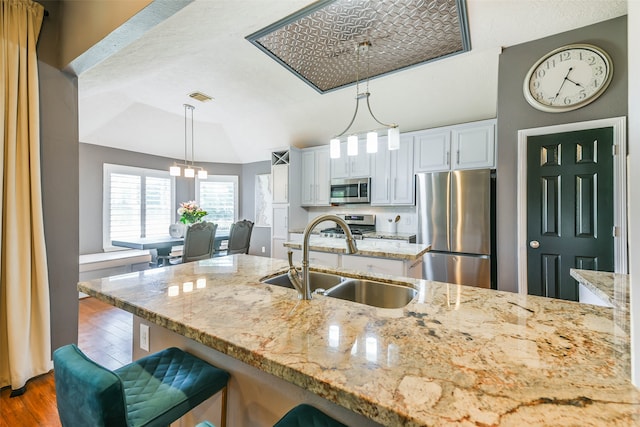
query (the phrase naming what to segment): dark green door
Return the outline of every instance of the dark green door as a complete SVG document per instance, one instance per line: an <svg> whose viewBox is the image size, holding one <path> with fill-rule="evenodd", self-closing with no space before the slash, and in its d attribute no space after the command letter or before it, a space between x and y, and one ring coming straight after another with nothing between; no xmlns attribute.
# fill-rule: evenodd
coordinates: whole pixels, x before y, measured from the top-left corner
<svg viewBox="0 0 640 427"><path fill-rule="evenodd" d="M608 271L614 271L613 206L613 128L603 128L529 137L527 141L527 174L528 290L529 294L572 300L578 300L577 283L570 277L569 268Z"/></svg>

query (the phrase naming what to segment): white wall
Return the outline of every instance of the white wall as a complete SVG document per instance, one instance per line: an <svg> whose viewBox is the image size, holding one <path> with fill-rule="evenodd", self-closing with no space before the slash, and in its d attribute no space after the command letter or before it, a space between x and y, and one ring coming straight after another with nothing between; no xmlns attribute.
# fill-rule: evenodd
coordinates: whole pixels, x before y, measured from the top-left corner
<svg viewBox="0 0 640 427"><path fill-rule="evenodd" d="M629 213L629 255L631 279L631 333L632 347L631 351L632 369L632 379L636 387L640 387L640 223L638 219L640 215L640 180L640 81L637 77L640 73L640 52L635 48L640 37L640 0L630 0L628 4L628 40L630 48L628 52L628 75L633 77L629 78L628 101L629 128L628 147L629 153L628 160L629 164L628 171L629 195L628 199Z"/></svg>

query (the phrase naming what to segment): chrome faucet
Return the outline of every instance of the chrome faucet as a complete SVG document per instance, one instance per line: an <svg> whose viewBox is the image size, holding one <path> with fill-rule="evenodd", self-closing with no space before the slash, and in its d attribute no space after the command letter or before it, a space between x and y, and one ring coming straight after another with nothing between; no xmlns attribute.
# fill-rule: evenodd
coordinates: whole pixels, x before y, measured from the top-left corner
<svg viewBox="0 0 640 427"><path fill-rule="evenodd" d="M347 223L341 218L335 215L327 214L316 218L307 225L304 231L302 253L302 277L300 277L299 270L293 265L292 258L292 251L288 252L289 267L288 276L290 280L298 292L299 299L310 300L312 296L310 289L309 268L309 241L312 230L320 223L326 221L333 221L343 229L346 237L346 254L352 254L357 252L356 242Z"/></svg>

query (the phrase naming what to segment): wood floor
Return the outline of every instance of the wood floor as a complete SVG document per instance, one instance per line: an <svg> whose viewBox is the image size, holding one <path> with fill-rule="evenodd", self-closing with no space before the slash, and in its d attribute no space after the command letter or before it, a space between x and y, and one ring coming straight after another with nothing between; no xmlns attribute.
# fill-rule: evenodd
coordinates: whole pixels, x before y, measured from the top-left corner
<svg viewBox="0 0 640 427"><path fill-rule="evenodd" d="M110 369L114 369L132 361L132 315L126 312L92 298L85 298L79 301L79 331L78 344L79 348L95 361ZM53 372L33 379L27 383L27 392L21 396L9 398L11 390L7 388L0 390L0 427L57 427L61 426L57 411Z"/></svg>

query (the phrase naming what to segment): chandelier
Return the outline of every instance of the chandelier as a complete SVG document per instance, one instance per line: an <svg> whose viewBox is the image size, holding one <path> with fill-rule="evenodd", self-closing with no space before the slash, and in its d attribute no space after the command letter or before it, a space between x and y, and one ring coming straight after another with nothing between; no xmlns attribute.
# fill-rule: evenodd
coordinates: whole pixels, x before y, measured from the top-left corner
<svg viewBox="0 0 640 427"><path fill-rule="evenodd" d="M169 168L170 176L179 176L183 173L185 178L194 178L196 174L196 168L198 169L197 176L200 179L207 179L208 173L203 167L194 167L194 128L193 111L195 107L189 104L183 104L184 108L185 127L184 150L185 148L184 163L174 163L174 165ZM191 164L189 164L187 155L188 135L188 111L192 112L191 113ZM182 171L181 167L184 168Z"/></svg>
<svg viewBox="0 0 640 427"><path fill-rule="evenodd" d="M356 104L352 119L344 130L330 140L330 158L340 158L340 137L348 133L356 118L360 100L365 99L368 111L371 117L380 125L387 128L387 136L388 150L397 150L400 146L400 134L398 125L394 123L388 124L382 122L376 118L372 111L370 106L369 77L369 49L371 44L369 41L360 42L356 47ZM366 149L367 153L376 153L378 149L378 130L371 130L366 133ZM347 138L347 156L355 156L358 154L358 137L357 133L350 133ZM366 88L364 92L360 92L360 75L359 73L361 56L366 56L367 71Z"/></svg>

